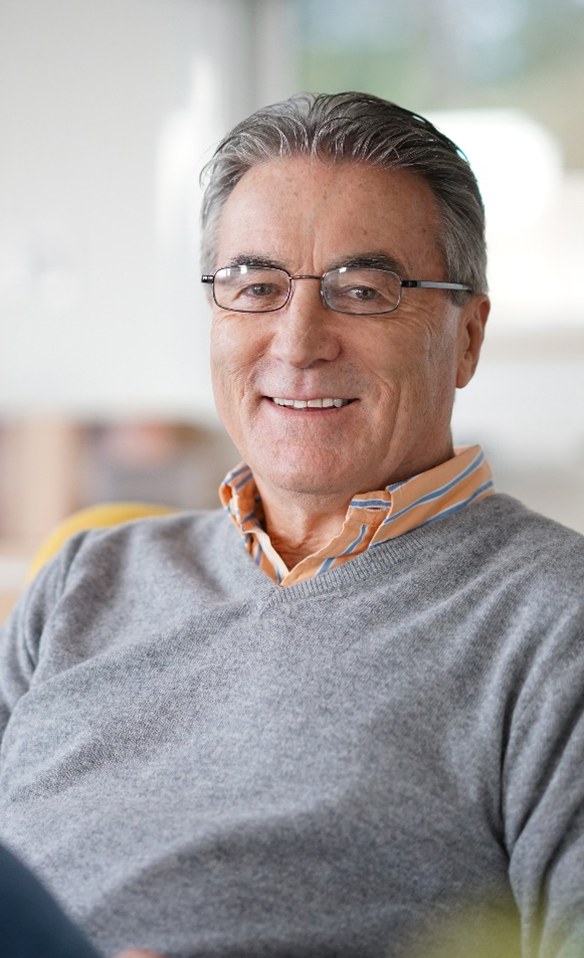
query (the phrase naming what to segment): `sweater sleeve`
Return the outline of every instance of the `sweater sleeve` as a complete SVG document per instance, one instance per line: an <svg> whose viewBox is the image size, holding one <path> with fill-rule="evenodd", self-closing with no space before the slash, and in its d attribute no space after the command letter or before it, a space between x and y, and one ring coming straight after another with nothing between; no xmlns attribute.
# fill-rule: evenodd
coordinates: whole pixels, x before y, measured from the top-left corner
<svg viewBox="0 0 584 958"><path fill-rule="evenodd" d="M509 733L503 771L502 801L507 845L510 858L510 880L522 919L523 955L535 958L573 958L584 954L584 626L580 596L571 595L557 605L553 623L551 609L544 637L535 652L509 722Z"/></svg>
<svg viewBox="0 0 584 958"><path fill-rule="evenodd" d="M33 678L45 624L54 612L62 595L69 568L86 533L82 533L69 542L59 554L41 571L24 592L7 621L0 626L0 739L3 735L11 714L18 701L27 691Z"/></svg>

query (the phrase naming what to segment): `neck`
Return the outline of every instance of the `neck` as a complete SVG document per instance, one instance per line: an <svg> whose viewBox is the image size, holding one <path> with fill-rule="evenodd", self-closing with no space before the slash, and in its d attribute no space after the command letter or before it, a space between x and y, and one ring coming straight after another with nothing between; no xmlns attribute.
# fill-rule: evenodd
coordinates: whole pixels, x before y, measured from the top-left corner
<svg viewBox="0 0 584 958"><path fill-rule="evenodd" d="M308 556L317 552L339 533L343 525L349 501L340 502L336 499L319 498L318 502L309 500L313 497L281 496L266 493L258 481L258 488L262 497L266 528L274 547L290 570Z"/></svg>

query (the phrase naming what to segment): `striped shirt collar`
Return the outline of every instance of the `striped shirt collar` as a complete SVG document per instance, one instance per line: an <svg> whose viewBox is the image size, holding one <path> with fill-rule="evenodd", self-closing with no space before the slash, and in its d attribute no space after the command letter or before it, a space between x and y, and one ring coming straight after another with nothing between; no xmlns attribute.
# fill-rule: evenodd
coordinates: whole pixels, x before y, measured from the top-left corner
<svg viewBox="0 0 584 958"><path fill-rule="evenodd" d="M274 548L265 529L262 502L250 468L244 462L229 472L219 490L220 499L242 536L248 552L257 565L276 583L287 586L315 577L388 540L445 517L494 492L491 470L480 446L475 445L455 450L455 456L445 462L407 480L389 485L385 489L356 495L350 502L342 528L321 550L305 558L292 569L288 569Z"/></svg>

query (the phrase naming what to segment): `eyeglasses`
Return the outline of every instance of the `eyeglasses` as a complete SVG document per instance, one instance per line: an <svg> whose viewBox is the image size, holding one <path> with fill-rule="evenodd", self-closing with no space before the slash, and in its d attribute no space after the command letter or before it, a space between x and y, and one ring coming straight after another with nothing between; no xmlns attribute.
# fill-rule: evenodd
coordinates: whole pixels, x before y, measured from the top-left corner
<svg viewBox="0 0 584 958"><path fill-rule="evenodd" d="M265 313L279 310L286 306L291 296L293 280L319 280L321 297L325 306L336 312L354 315L378 315L390 313L399 307L403 288L418 288L462 291L472 293L472 287L458 283L435 281L403 279L394 271L380 268L346 266L329 270L321 276L311 275L291 275L282 268L247 265L239 265L217 269L216 273L202 275L201 283L212 284L214 302L222 309L245 313Z"/></svg>

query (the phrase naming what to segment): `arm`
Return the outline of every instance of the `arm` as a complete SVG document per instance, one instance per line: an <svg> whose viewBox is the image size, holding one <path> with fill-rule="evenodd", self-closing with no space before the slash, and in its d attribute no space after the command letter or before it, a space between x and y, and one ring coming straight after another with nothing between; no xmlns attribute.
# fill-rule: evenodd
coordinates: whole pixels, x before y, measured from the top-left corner
<svg viewBox="0 0 584 958"><path fill-rule="evenodd" d="M566 958L584 953L584 651L581 600L572 596L566 598L562 613L553 626L548 623L546 634L536 648L526 680L520 690L510 725L503 771L502 803L504 812L506 842L510 857L510 880L522 916L523 932L523 954L540 958Z"/></svg>
<svg viewBox="0 0 584 958"><path fill-rule="evenodd" d="M48 619L54 612L61 598L71 566L84 540L84 533L69 541L60 554L47 565L29 585L6 622L0 625L0 740L3 736L11 714L18 700L27 692L37 664L43 630Z"/></svg>
<svg viewBox="0 0 584 958"><path fill-rule="evenodd" d="M8 851L0 846L0 917L3 930L3 948L27 958L42 952L45 956L101 958L81 932L63 913L50 894L26 867ZM13 709L21 696L26 693L33 677L39 653L44 623L54 610L60 598L75 547L71 546L38 576L23 595L7 622L0 627L0 736L3 735ZM130 948L116 958L164 958L149 950Z"/></svg>

